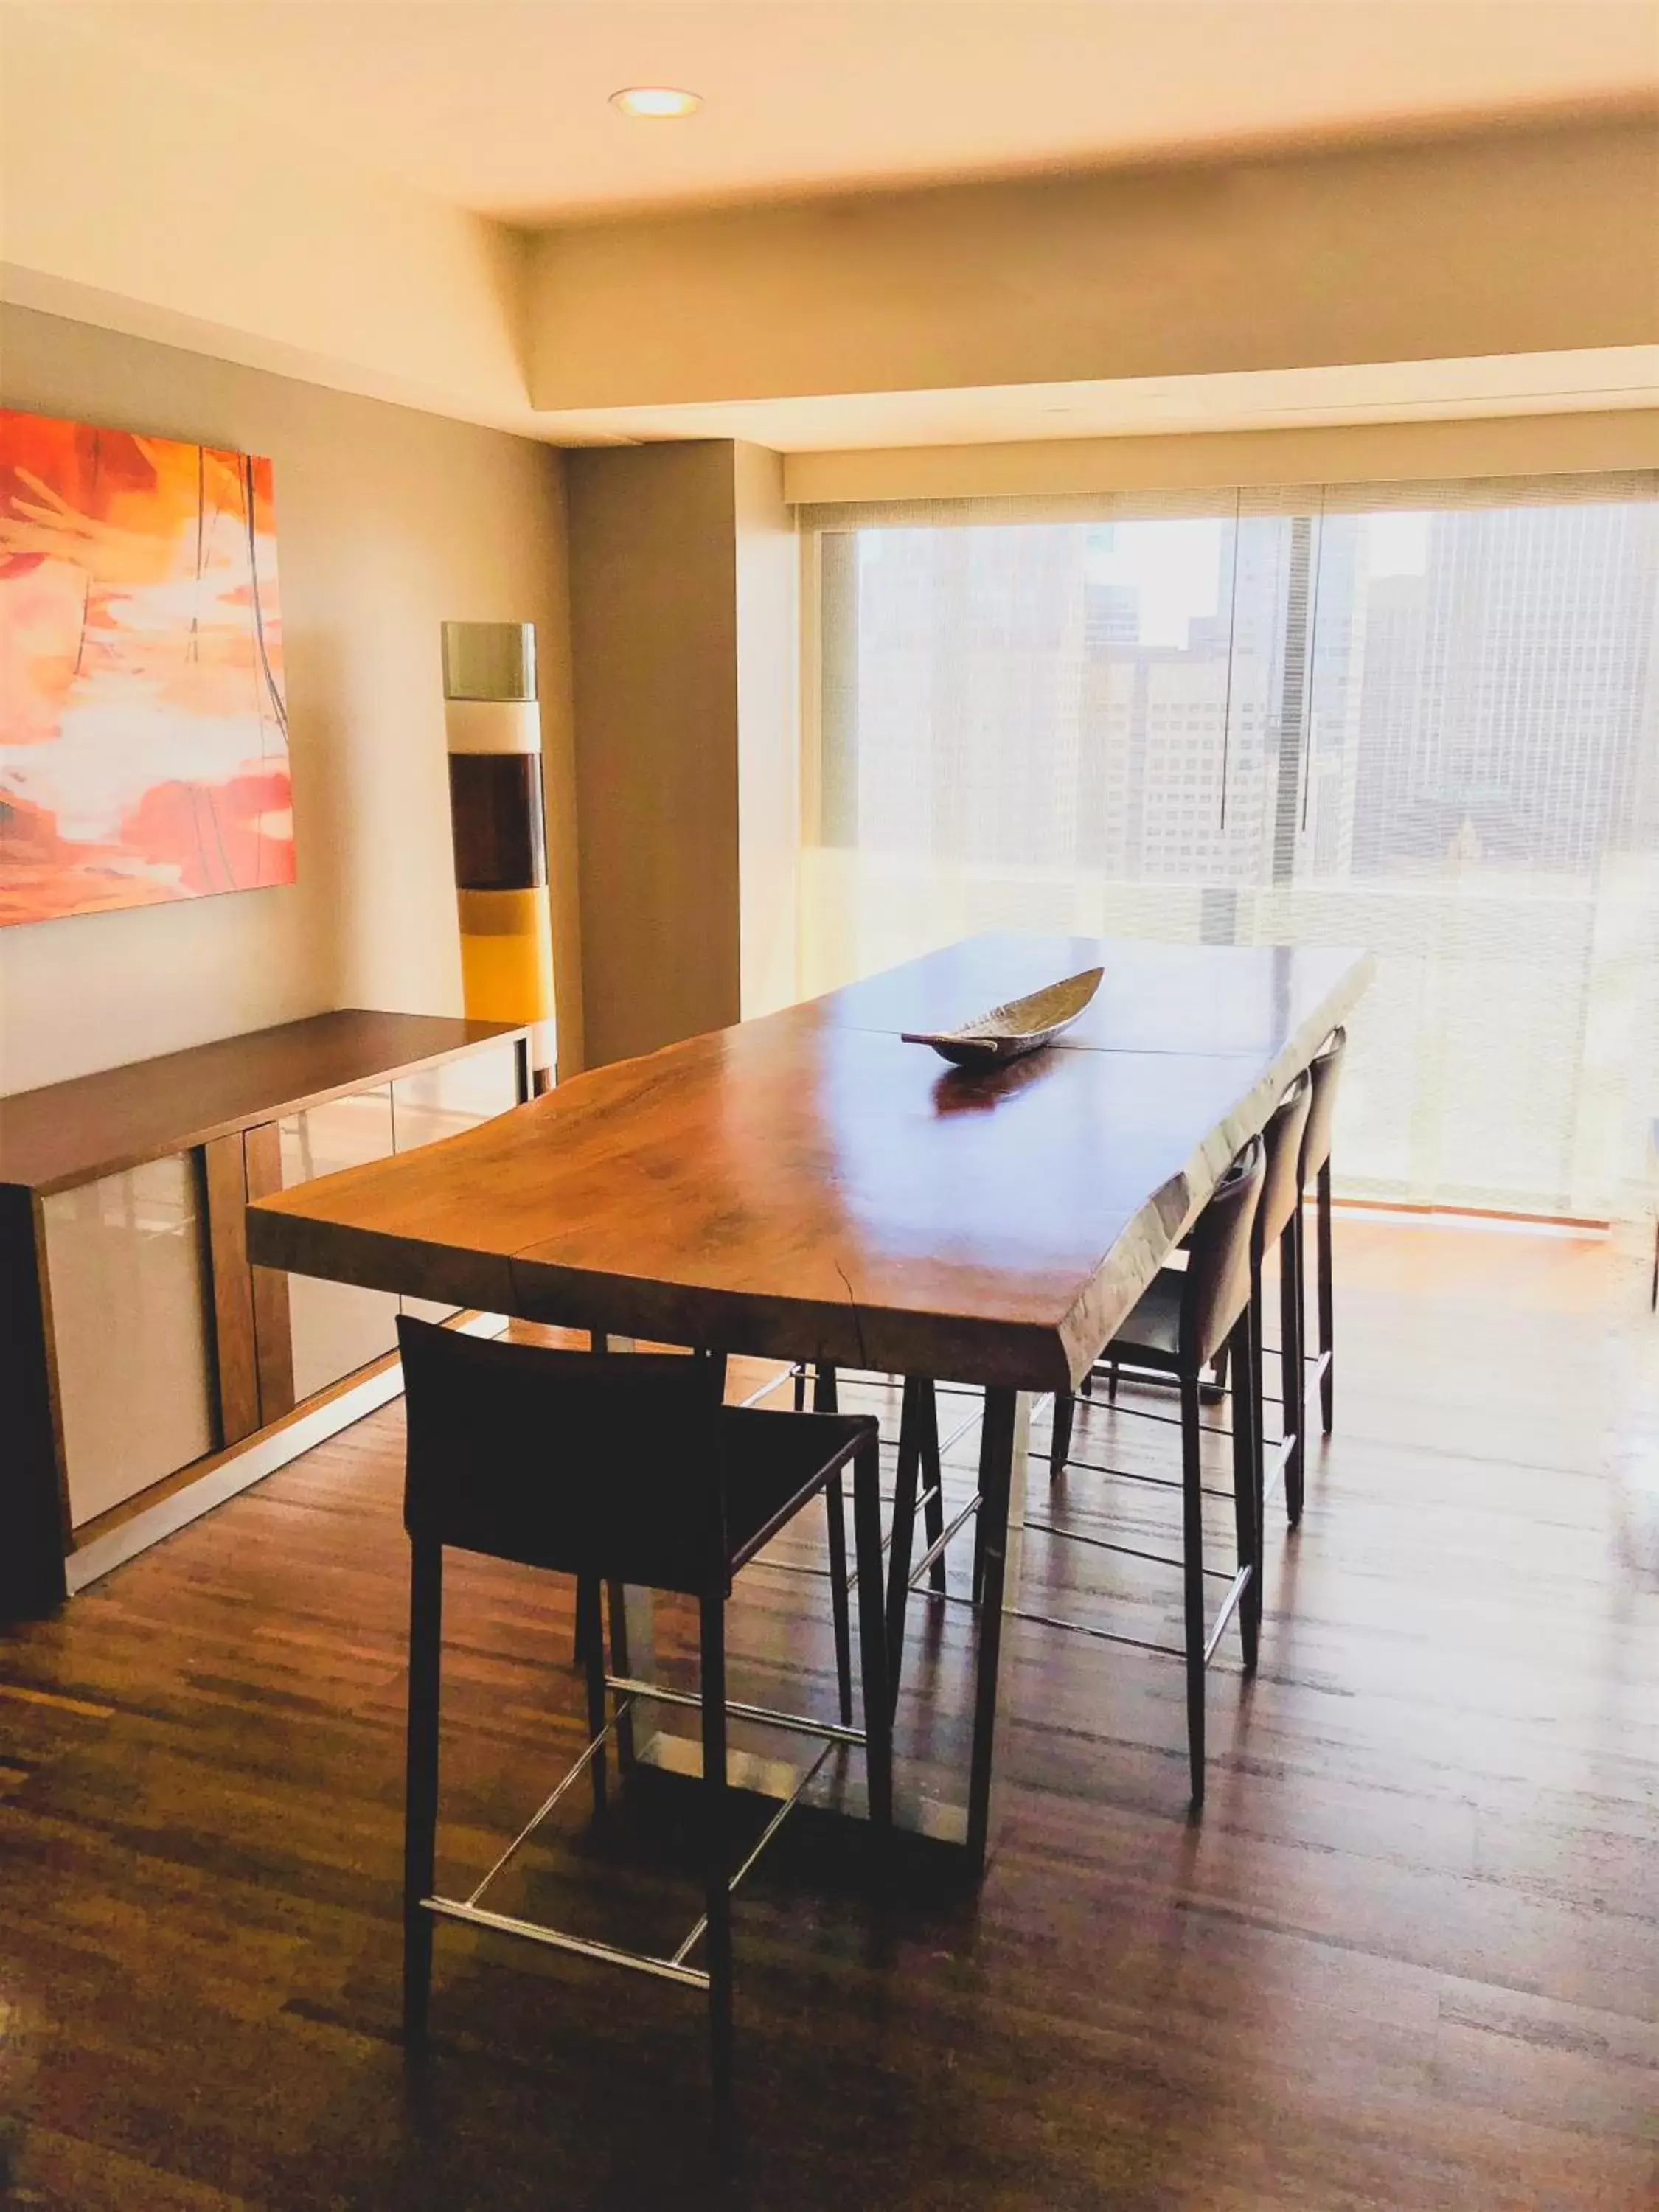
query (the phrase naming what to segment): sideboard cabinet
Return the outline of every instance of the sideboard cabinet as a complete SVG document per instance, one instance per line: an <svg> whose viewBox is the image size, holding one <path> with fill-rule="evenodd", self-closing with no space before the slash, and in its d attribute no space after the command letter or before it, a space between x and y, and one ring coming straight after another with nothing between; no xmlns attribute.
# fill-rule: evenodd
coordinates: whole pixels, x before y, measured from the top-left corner
<svg viewBox="0 0 1659 2212"><path fill-rule="evenodd" d="M0 1618L47 1610L66 1594L64 1561L107 1515L259 1432L396 1347L396 1297L250 1266L243 1215L250 1198L448 1135L510 1108L528 1095L528 1032L501 1024L345 1009L0 1100ZM410 1310L441 1316L444 1309L410 1300Z"/></svg>

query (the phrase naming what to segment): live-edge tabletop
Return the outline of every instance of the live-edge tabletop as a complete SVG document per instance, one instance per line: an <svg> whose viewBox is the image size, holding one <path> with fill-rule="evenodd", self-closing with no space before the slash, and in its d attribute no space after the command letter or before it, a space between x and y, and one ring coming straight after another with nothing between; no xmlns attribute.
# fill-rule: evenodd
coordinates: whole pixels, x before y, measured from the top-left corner
<svg viewBox="0 0 1659 2212"><path fill-rule="evenodd" d="M1000 1666L1003 1610L1018 1588L1029 1394L1066 1388L1084 1375L1234 1156L1364 992L1372 969L1365 953L994 935L966 941L820 999L585 1074L478 1128L401 1158L325 1177L248 1208L248 1249L264 1264L608 1334L983 1386L967 1774L898 1790L901 1825L965 1850L951 1854L977 1875L989 1850L1006 1670ZM899 1032L951 1028L1001 1001L1094 964L1105 969L1097 997L1059 1047L983 1073L953 1070ZM649 1608L629 1611L630 1674L648 1673ZM678 1771L695 1763L695 1747L665 1725L651 1756ZM787 1793L794 1778L787 1763L755 1761L756 1785Z"/></svg>
<svg viewBox="0 0 1659 2212"><path fill-rule="evenodd" d="M1234 1154L1364 988L1370 963L1364 954L992 936L974 940L813 1001L580 1076L516 1112L420 1152L321 1179L249 1210L250 1250L266 1264L532 1318L729 1349L1045 1390L1079 1377ZM947 1026L1024 988L1090 963L1106 967L1100 994L1060 1048L981 1075L950 1070L929 1051L899 1042L902 1028Z"/></svg>

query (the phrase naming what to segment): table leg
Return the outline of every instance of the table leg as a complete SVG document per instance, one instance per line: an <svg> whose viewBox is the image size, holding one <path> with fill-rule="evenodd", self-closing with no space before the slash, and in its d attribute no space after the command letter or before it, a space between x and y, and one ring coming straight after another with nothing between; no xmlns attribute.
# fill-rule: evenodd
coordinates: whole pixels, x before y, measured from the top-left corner
<svg viewBox="0 0 1659 2212"><path fill-rule="evenodd" d="M929 1847L939 1847L970 1881L979 1880L995 1843L998 1827L998 1766L1012 1672L1001 1666L1004 1615L1018 1603L1031 1396L1009 1389L988 1391L981 1438L977 1541L981 1595L972 1613L972 1727L967 1771L933 1769L923 1790L900 1768L896 1776L896 1825ZM649 1768L688 1777L702 1772L696 1714L665 1705L641 1708L633 1732L634 1757ZM620 1592L620 1612L628 1675L647 1681L657 1678L652 1592L631 1586ZM732 1785L772 1797L787 1796L800 1777L799 1765L781 1744L771 1756L729 1751ZM833 1816L863 1817L860 1788L850 1806L827 1773L802 1802ZM910 1605L930 1601L915 1591ZM619 1653L613 1625L613 1666Z"/></svg>
<svg viewBox="0 0 1659 2212"><path fill-rule="evenodd" d="M1005 1389L987 1389L981 1446L978 1557L980 1578L974 1725L967 1813L967 1855L974 1878L981 1875L996 1837L998 1796L998 1734L1008 1705L1008 1672L1001 1665L1004 1609L1018 1604L1023 1544L1030 1401L1029 1394Z"/></svg>
<svg viewBox="0 0 1659 2212"><path fill-rule="evenodd" d="M702 1771L702 1729L697 1711L685 1705L643 1699L618 1728L619 1763L625 1767L644 1766L665 1774L699 1778ZM654 1633L655 1593L635 1585L612 1585L622 1601L623 1638L612 1636L613 1671L642 1682L675 1681L675 1669L664 1670L658 1662ZM727 1775L732 1788L773 1799L790 1797L800 1778L800 1767L788 1747L811 1739L783 1737L774 1753L745 1750L727 1742ZM680 1676L677 1686L690 1692L697 1686ZM614 1665L619 1651L625 1656L625 1667Z"/></svg>

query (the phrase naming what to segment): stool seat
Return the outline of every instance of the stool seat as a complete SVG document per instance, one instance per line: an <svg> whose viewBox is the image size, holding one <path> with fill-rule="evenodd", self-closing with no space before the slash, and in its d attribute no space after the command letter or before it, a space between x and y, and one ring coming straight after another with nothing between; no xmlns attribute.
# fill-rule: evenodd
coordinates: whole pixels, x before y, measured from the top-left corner
<svg viewBox="0 0 1659 2212"><path fill-rule="evenodd" d="M1113 1358L1144 1356L1173 1365L1179 1360L1182 1300L1187 1281L1186 1270L1163 1267L1113 1338L1110 1349Z"/></svg>
<svg viewBox="0 0 1659 2212"><path fill-rule="evenodd" d="M868 1418L728 1406L719 1412L718 1430L725 1488L726 1529L729 1568L734 1572L748 1563L823 1486L826 1474L851 1460L860 1443L868 1440L872 1425Z"/></svg>

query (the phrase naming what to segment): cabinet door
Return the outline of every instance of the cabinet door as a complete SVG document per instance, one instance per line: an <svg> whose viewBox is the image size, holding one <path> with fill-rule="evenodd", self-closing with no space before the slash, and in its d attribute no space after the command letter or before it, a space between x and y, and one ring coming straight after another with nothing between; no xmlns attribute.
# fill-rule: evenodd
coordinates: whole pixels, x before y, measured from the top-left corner
<svg viewBox="0 0 1659 2212"><path fill-rule="evenodd" d="M210 1285L204 1255L204 1210L193 1156L179 1154L44 1199L42 1205L53 1340L72 1524L78 1527L216 1447Z"/></svg>
<svg viewBox="0 0 1659 2212"><path fill-rule="evenodd" d="M288 1281L295 1398L301 1401L396 1347L397 1295L292 1273ZM327 1102L280 1121L282 1184L285 1189L315 1177L389 1157L393 1149L392 1094L389 1084Z"/></svg>
<svg viewBox="0 0 1659 2212"><path fill-rule="evenodd" d="M392 1086L395 1144L398 1153L463 1132L519 1104L518 1047L510 1042L481 1048L456 1059L398 1079ZM441 1320L459 1309L440 1302L405 1295L403 1310L429 1320Z"/></svg>

